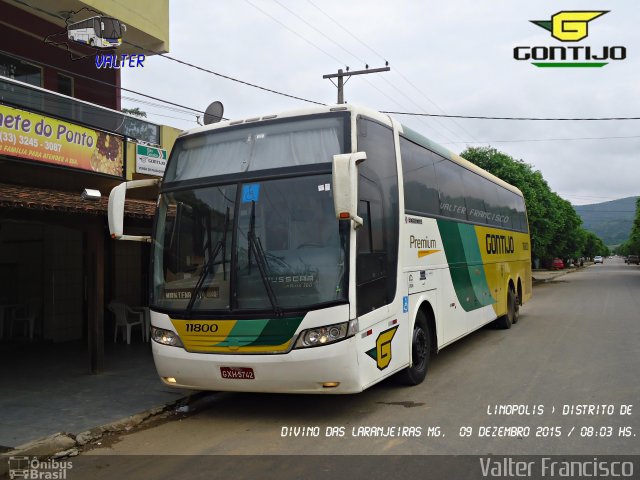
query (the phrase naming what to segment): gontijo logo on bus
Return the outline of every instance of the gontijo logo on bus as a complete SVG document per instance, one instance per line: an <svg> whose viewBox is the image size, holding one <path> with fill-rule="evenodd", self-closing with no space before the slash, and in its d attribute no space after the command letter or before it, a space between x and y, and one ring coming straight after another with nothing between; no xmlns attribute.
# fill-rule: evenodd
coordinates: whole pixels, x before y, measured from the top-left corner
<svg viewBox="0 0 640 480"><path fill-rule="evenodd" d="M391 343L399 326L395 326L380 333L376 340L376 347L364 352L376 361L378 370L383 370L388 367L392 359L392 354Z"/></svg>
<svg viewBox="0 0 640 480"><path fill-rule="evenodd" d="M515 244L513 236L500 235L492 234L486 234L485 239L486 250L487 254L496 254L515 253Z"/></svg>
<svg viewBox="0 0 640 480"><path fill-rule="evenodd" d="M553 67L602 67L608 64L610 60L626 60L626 48L622 46L604 46L600 47L584 46L516 46L514 50L514 60L534 60L531 64L535 66L544 68ZM610 11L561 11L551 16L551 20L530 20L531 23L551 32L552 37L562 42L578 42L586 38L589 34L589 23Z"/></svg>
<svg viewBox="0 0 640 480"><path fill-rule="evenodd" d="M588 28L589 22L609 12L607 11L562 11L555 14L551 17L551 21L545 20L531 20L531 22L551 32L552 36L557 39L564 42L570 42L579 41L588 36Z"/></svg>

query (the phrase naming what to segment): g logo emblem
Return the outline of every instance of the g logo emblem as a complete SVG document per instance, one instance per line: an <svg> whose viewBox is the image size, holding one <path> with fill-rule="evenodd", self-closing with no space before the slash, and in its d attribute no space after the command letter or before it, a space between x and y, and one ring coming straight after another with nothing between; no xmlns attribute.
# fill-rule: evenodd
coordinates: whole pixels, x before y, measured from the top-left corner
<svg viewBox="0 0 640 480"><path fill-rule="evenodd" d="M605 14L606 11L566 11L559 12L552 16L552 36L560 41L569 42L579 41L588 36L588 22Z"/></svg>
<svg viewBox="0 0 640 480"><path fill-rule="evenodd" d="M376 340L376 347L366 352L370 357L377 361L377 369L382 370L388 367L392 359L392 355L391 342L399 326L395 326L380 333Z"/></svg>

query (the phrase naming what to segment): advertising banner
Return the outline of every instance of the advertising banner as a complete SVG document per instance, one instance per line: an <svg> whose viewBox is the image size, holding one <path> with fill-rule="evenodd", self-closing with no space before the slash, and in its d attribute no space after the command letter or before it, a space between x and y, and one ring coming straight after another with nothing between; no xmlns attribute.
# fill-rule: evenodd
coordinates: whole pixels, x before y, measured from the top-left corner
<svg viewBox="0 0 640 480"><path fill-rule="evenodd" d="M124 143L121 137L41 115L6 106L0 104L0 154L67 167L123 177Z"/></svg>
<svg viewBox="0 0 640 480"><path fill-rule="evenodd" d="M167 152L165 149L141 145L136 145L136 173L153 175L162 177L166 168L167 158Z"/></svg>

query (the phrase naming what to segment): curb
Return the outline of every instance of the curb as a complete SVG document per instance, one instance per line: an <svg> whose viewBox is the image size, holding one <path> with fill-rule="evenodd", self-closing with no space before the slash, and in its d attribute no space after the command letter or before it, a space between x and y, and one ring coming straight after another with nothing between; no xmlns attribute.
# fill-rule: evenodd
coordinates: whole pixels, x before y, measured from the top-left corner
<svg viewBox="0 0 640 480"><path fill-rule="evenodd" d="M563 270L556 273L548 278L542 279L537 279L532 275L532 281L533 285L535 285L547 283L551 283L560 277L582 270L586 268L586 266L581 267L576 268Z"/></svg>
<svg viewBox="0 0 640 480"><path fill-rule="evenodd" d="M179 413L186 413L191 412L207 404L205 397L213 392L195 392L163 406L153 407L142 412L81 432L76 435L64 432L60 432L25 443L7 452L0 454L0 458L7 458L13 456L30 456L60 458L78 455L80 449L86 445L102 438L104 434L123 432L127 432L140 425L144 422L163 413L173 410ZM0 476L8 473L8 462L0 461Z"/></svg>

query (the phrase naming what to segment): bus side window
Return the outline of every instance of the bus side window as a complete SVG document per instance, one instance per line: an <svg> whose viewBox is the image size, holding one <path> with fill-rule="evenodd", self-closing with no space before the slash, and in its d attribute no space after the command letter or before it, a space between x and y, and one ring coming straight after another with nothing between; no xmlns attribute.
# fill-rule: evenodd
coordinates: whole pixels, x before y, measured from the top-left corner
<svg viewBox="0 0 640 480"><path fill-rule="evenodd" d="M440 195L440 215L459 220L467 220L467 208L465 198L465 194L462 177L463 168L457 164L439 156L439 161L435 164L436 174Z"/></svg>
<svg viewBox="0 0 640 480"><path fill-rule="evenodd" d="M398 182L394 140L392 130L380 124L364 118L358 118L358 150L367 152L367 160L359 165L358 197L358 215L364 219L364 224L357 232L356 289L357 314L362 315L392 302L396 294L397 278L399 213L398 208Z"/></svg>

